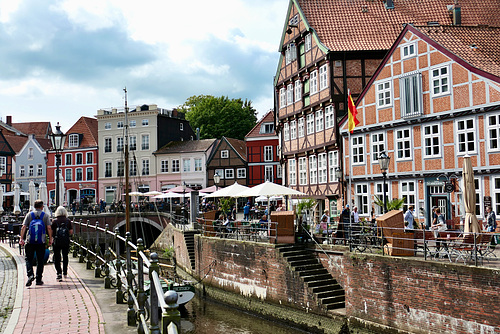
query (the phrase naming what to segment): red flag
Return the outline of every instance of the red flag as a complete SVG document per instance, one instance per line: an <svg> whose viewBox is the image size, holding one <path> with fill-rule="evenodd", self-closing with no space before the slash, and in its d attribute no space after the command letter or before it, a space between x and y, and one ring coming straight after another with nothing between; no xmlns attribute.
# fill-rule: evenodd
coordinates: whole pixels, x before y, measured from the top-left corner
<svg viewBox="0 0 500 334"><path fill-rule="evenodd" d="M350 133L353 133L354 128L360 123L357 119L357 110L350 93L350 90L348 90L348 129Z"/></svg>

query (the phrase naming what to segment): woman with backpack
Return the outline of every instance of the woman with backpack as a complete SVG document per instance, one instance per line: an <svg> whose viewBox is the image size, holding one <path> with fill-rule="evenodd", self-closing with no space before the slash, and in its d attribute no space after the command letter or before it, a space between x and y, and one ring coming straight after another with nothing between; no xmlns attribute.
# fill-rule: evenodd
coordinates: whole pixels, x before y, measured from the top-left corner
<svg viewBox="0 0 500 334"><path fill-rule="evenodd" d="M56 210L54 215L56 217L53 221L51 226L52 230L52 234L54 237L53 247L54 259L54 263L57 275L57 280L62 281L62 275L67 276L68 263L69 261L68 257L70 242L70 237L73 233L71 221L67 218L68 214L67 210L63 206L59 206ZM62 254L63 266L61 271L61 252Z"/></svg>

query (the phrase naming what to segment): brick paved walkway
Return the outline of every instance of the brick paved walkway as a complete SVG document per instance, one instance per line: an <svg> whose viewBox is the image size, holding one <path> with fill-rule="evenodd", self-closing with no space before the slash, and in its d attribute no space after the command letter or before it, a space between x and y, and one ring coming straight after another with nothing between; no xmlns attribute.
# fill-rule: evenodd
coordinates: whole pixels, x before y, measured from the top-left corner
<svg viewBox="0 0 500 334"><path fill-rule="evenodd" d="M8 248L5 244L0 245L9 250L22 265L20 265L22 278L18 287L17 278L11 278L11 285L15 285L18 292L17 298L22 300L16 321L13 325L11 318L6 333L35 333L39 334L46 333L105 333L102 313L92 293L70 266L68 272L68 277L61 282L56 281L56 273L53 265L49 264L45 266L43 280L45 284L40 287L34 284L30 287L24 287L27 280L24 259L17 250ZM7 297L0 296L0 301Z"/></svg>
<svg viewBox="0 0 500 334"><path fill-rule="evenodd" d="M8 322L13 311L15 300L17 285L17 271L16 264L9 253L0 248L0 282L3 282L0 286L0 333L3 333L6 329Z"/></svg>

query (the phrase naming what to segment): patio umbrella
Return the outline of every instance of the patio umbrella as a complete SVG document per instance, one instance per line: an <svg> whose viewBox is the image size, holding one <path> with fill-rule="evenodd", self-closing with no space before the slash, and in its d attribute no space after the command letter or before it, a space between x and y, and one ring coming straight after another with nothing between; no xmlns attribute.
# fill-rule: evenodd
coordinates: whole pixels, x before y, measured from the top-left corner
<svg viewBox="0 0 500 334"><path fill-rule="evenodd" d="M21 213L20 205L20 191L19 184L16 183L14 187L14 214L17 215Z"/></svg>
<svg viewBox="0 0 500 334"><path fill-rule="evenodd" d="M59 205L64 205L64 200L65 196L64 191L64 180L62 176L62 172L60 169L59 174Z"/></svg>
<svg viewBox="0 0 500 334"><path fill-rule="evenodd" d="M46 214L50 214L50 210L48 208L48 201L47 188L45 183L43 182L41 182L39 188L38 195L38 199L42 201L43 201L44 205L43 210Z"/></svg>
<svg viewBox="0 0 500 334"><path fill-rule="evenodd" d="M150 197L161 195L162 193L158 191L151 191L144 193L143 196L148 196L148 197L152 196Z"/></svg>
<svg viewBox="0 0 500 334"><path fill-rule="evenodd" d="M36 199L36 188L34 183L32 179L29 184L29 195L30 211L33 211L34 207L34 203Z"/></svg>
<svg viewBox="0 0 500 334"><path fill-rule="evenodd" d="M236 182L232 185L221 189L205 196L205 198L224 197L245 197L243 196L238 196L238 194L242 192L251 189L247 187L242 185L241 185Z"/></svg>
<svg viewBox="0 0 500 334"><path fill-rule="evenodd" d="M181 194L183 193L176 193L168 192L166 193L161 193L160 195L154 196L151 198L156 199L172 198L189 197L189 193Z"/></svg>
<svg viewBox="0 0 500 334"><path fill-rule="evenodd" d="M291 188L280 185L267 181L261 184L260 184L238 194L236 195L239 197L254 197L263 196L267 197L278 196L302 196L306 195L306 194Z"/></svg>
<svg viewBox="0 0 500 334"><path fill-rule="evenodd" d="M465 209L464 233L480 233L481 231L475 212L476 204L476 196L474 180L474 174L473 170L470 156L466 155L463 160L463 201Z"/></svg>
<svg viewBox="0 0 500 334"><path fill-rule="evenodd" d="M183 186L178 186L170 189L168 189L168 192L183 193L189 193L193 191L193 189L188 187L183 188Z"/></svg>
<svg viewBox="0 0 500 334"><path fill-rule="evenodd" d="M138 192L131 192L130 191L129 196L144 196L144 193ZM123 194L124 196L126 195L124 194Z"/></svg>
<svg viewBox="0 0 500 334"><path fill-rule="evenodd" d="M4 196L3 191L3 189L0 185L0 213L2 213L4 211L3 206L3 200Z"/></svg>
<svg viewBox="0 0 500 334"><path fill-rule="evenodd" d="M218 187L215 185L199 190L200 193L212 193L218 190Z"/></svg>

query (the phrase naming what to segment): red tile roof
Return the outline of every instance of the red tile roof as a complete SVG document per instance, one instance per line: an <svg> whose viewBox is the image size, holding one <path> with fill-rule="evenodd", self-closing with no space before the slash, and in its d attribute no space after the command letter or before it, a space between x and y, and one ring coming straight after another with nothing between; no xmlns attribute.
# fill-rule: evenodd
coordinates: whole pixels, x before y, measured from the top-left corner
<svg viewBox="0 0 500 334"><path fill-rule="evenodd" d="M231 138L224 137L227 141L243 159L246 161L246 145L245 141Z"/></svg>
<svg viewBox="0 0 500 334"><path fill-rule="evenodd" d="M4 135L4 136L9 144L17 155L24 146L27 141L28 141L28 137L22 136L18 136Z"/></svg>
<svg viewBox="0 0 500 334"><path fill-rule="evenodd" d="M67 135L74 134L83 134L82 142L80 143L79 147L83 148L84 147L96 147L98 144L98 124L97 119L83 116L66 132ZM68 148L68 141L66 139L65 148Z"/></svg>
<svg viewBox="0 0 500 334"><path fill-rule="evenodd" d="M260 133L260 130L263 123L267 123L270 122L274 123L274 114L273 110L271 110L261 118L254 127L245 137L245 138L252 137L256 137L275 136L276 134L275 132L271 134L269 133Z"/></svg>
<svg viewBox="0 0 500 334"><path fill-rule="evenodd" d="M21 123L12 123L12 127L13 127L22 132L28 135L33 134L34 134L36 138L48 138L48 136L51 132L51 126L50 122L25 122Z"/></svg>
<svg viewBox="0 0 500 334"><path fill-rule="evenodd" d="M394 9L386 9L384 1L380 0L292 0L298 3L308 23L317 33L321 43L332 51L381 50L386 50L390 48L402 30L404 22L416 25L425 25L429 22L437 22L441 25L452 25L452 15L446 6L454 4L454 0L394 0ZM479 25L500 26L500 0L459 0L458 3L461 7L461 23L466 26Z"/></svg>

